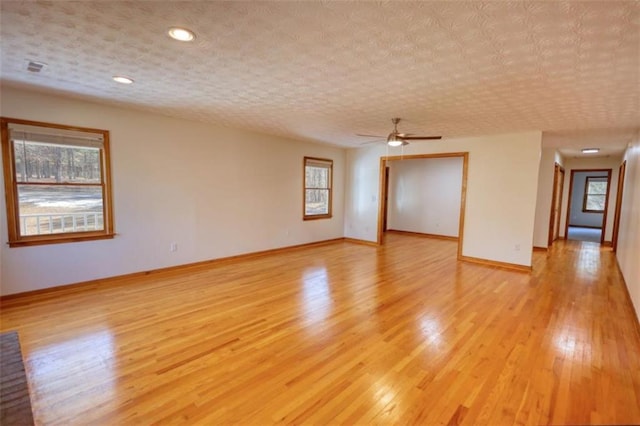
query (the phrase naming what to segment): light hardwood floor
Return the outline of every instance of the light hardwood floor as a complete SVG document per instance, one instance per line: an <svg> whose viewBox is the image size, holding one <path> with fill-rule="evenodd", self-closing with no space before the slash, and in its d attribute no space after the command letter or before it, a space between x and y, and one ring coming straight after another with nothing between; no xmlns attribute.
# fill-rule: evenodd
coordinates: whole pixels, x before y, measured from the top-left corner
<svg viewBox="0 0 640 426"><path fill-rule="evenodd" d="M392 234L382 248L339 242L213 266L150 275L4 301L1 313L1 329L20 331L36 421L40 424L241 424L302 423L325 424L449 424L496 425L523 424L640 424L640 339L632 310L612 253L592 243L558 242L549 253L535 252L533 274L457 262L455 242Z"/></svg>

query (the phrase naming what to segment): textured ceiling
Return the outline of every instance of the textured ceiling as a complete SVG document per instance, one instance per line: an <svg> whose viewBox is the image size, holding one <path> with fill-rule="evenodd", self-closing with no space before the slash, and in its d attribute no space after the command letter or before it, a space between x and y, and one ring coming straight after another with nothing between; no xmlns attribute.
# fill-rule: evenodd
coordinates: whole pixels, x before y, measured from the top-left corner
<svg viewBox="0 0 640 426"><path fill-rule="evenodd" d="M542 129L550 143L578 143L578 138L590 138L588 145L608 144L621 150L640 121L640 1L544 2L218 2L177 1L171 2L63 1L1 1L1 77L4 84L24 86L182 117L297 138L355 147L365 140L354 133L388 134L392 117L403 117L399 131L450 136L467 136ZM182 24L197 33L194 43L175 42L166 35L168 27ZM40 75L26 70L27 60L46 62L48 67ZM135 84L126 86L110 80L117 73L135 78Z"/></svg>

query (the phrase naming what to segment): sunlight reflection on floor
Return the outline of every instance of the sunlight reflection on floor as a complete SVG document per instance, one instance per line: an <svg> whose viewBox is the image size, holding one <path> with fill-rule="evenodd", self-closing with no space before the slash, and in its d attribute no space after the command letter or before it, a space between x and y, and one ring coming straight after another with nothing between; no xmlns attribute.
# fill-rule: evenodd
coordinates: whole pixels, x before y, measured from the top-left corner
<svg viewBox="0 0 640 426"><path fill-rule="evenodd" d="M333 309L333 303L326 267L317 267L304 272L303 280L301 309L304 323L307 326L316 326L321 325L328 317Z"/></svg>
<svg viewBox="0 0 640 426"><path fill-rule="evenodd" d="M44 346L33 350L26 361L26 366L29 376L31 389L34 394L57 394L61 400L66 397L66 391L72 390L75 395L99 389L100 400L89 400L91 404L108 403L115 398L114 391L116 385L117 369L114 361L117 355L113 336L110 329L104 328ZM83 373L89 371L92 375L88 376ZM63 382L64 388L60 387Z"/></svg>

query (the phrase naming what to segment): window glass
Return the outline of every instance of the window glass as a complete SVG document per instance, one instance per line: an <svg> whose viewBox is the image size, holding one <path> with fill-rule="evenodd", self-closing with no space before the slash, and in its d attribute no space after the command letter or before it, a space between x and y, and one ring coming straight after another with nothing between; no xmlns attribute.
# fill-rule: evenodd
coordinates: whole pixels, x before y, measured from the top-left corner
<svg viewBox="0 0 640 426"><path fill-rule="evenodd" d="M600 213L604 212L606 201L606 197L608 182L607 177L593 177L591 176L586 178L584 199L583 204L583 212L595 212Z"/></svg>
<svg viewBox="0 0 640 426"><path fill-rule="evenodd" d="M86 231L104 230L103 200L101 187L32 185L18 185L18 192L20 219L20 236Z"/></svg>

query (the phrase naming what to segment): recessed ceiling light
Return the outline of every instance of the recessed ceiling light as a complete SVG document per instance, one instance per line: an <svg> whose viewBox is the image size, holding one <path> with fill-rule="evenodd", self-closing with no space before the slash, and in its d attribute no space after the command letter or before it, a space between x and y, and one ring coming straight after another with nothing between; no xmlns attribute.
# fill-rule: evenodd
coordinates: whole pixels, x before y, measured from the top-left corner
<svg viewBox="0 0 640 426"><path fill-rule="evenodd" d="M599 152L599 148L586 148L581 150L582 152L582 153L586 154L595 153Z"/></svg>
<svg viewBox="0 0 640 426"><path fill-rule="evenodd" d="M124 76L113 76L113 80L119 83L126 84L131 84L135 81L134 80L128 77Z"/></svg>
<svg viewBox="0 0 640 426"><path fill-rule="evenodd" d="M195 35L192 31L185 28L173 27L169 29L168 33L170 37L176 40L186 42L191 41L195 39Z"/></svg>

